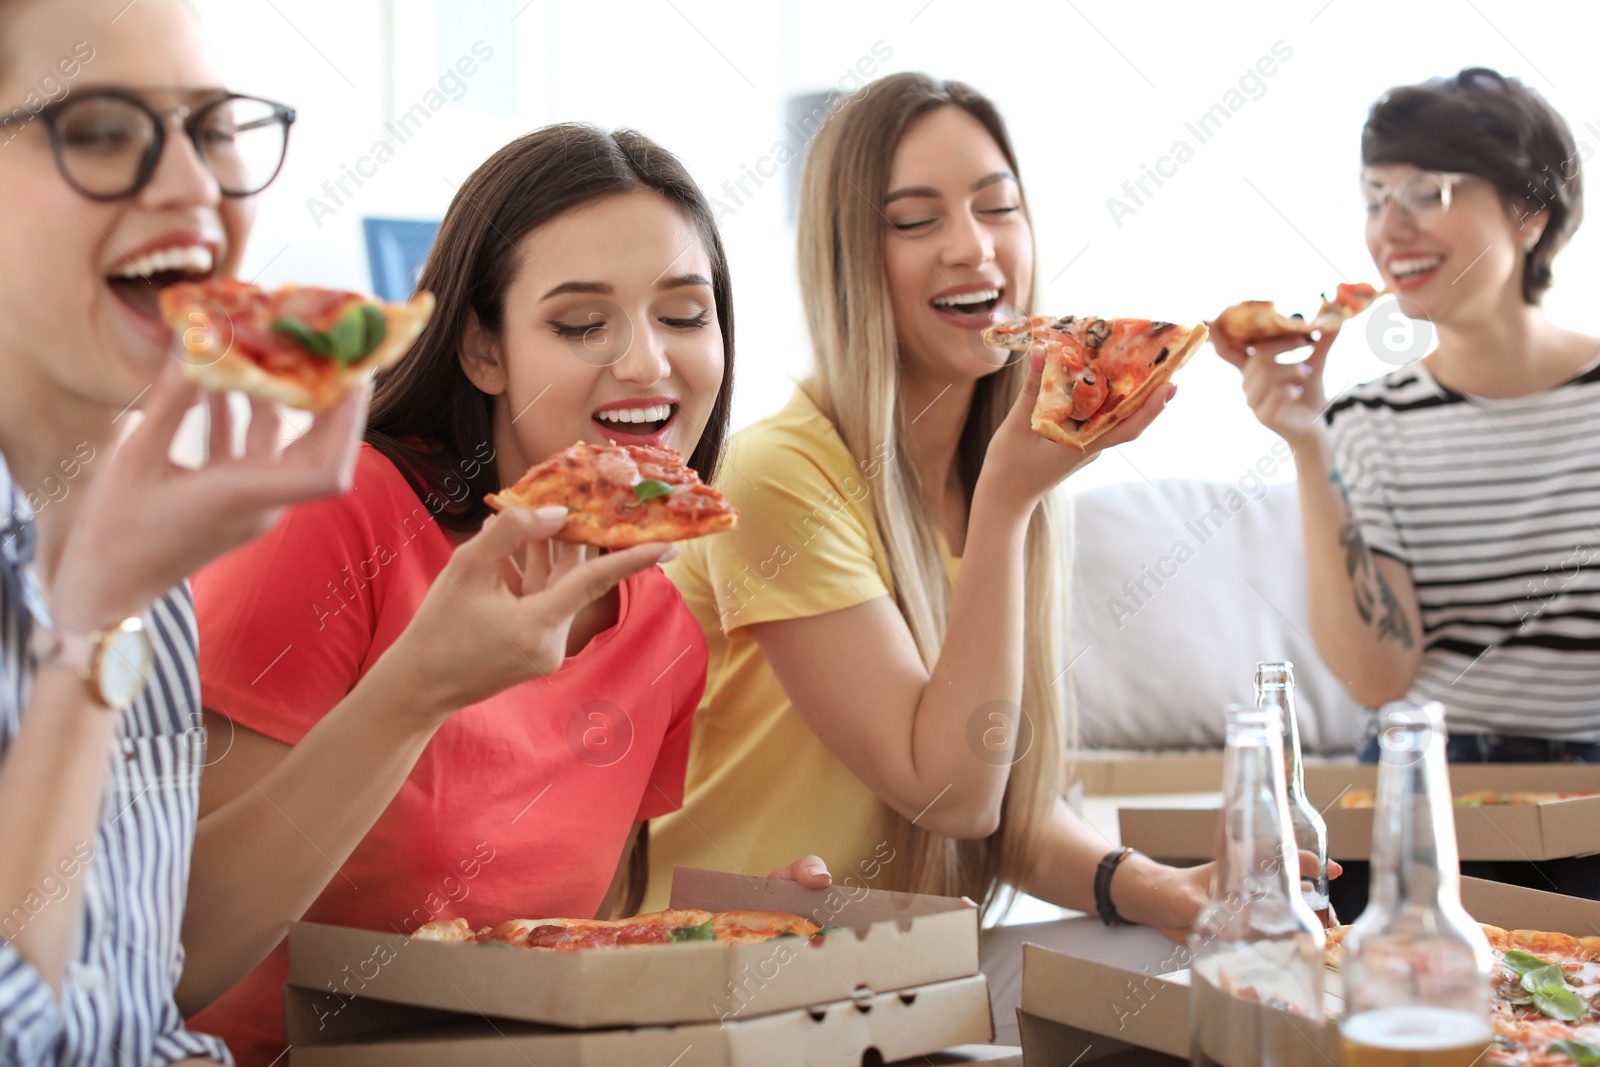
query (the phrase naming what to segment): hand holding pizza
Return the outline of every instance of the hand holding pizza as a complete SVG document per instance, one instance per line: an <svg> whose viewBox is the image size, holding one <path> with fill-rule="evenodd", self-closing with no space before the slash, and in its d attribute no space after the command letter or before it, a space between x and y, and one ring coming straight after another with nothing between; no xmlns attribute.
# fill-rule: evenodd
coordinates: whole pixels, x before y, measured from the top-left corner
<svg viewBox="0 0 1600 1067"><path fill-rule="evenodd" d="M270 529L287 505L343 492L350 487L365 421L367 389L357 389L315 419L307 433L279 450L280 417L272 404L252 396L250 421L242 449L236 449L226 393L209 393L210 435L207 461L196 470L172 462L169 454L182 419L199 395L199 387L185 380L175 360L150 389L142 418L89 486L81 517L70 536L47 589L54 594L53 614L63 624L101 628L139 612L204 564Z"/></svg>
<svg viewBox="0 0 1600 1067"><path fill-rule="evenodd" d="M1338 335L1338 328L1325 328L1318 334L1308 358L1296 363L1281 364L1275 361L1281 353L1312 343L1308 337L1294 335L1262 341L1248 347L1239 345L1229 339L1224 331L1213 328L1209 335L1217 353L1242 371L1245 396L1258 420L1296 449L1316 438L1321 431L1320 417L1326 402L1322 382L1323 370L1330 346Z"/></svg>
<svg viewBox="0 0 1600 1067"><path fill-rule="evenodd" d="M483 700L511 686L559 670L566 656L568 635L575 615L628 577L677 554L670 545L655 543L639 545L585 560L586 546L553 540L568 519L565 507L550 506L533 509L513 507L489 518L475 536L457 548L423 600L408 627L373 667L373 674L383 671L394 691L414 695L414 708L441 721L461 708Z"/></svg>
<svg viewBox="0 0 1600 1067"><path fill-rule="evenodd" d="M1041 385L1045 361L1044 349L1036 346L1028 352L1029 372L1024 385L1008 415L989 443L979 484L980 490L988 481L991 493L999 490L1027 516L1042 497L1069 475L1096 458L1102 450L1134 440L1149 426L1176 392L1176 386L1168 382L1155 390L1141 408L1088 445L1085 451L1063 445L1038 434L1031 427Z"/></svg>

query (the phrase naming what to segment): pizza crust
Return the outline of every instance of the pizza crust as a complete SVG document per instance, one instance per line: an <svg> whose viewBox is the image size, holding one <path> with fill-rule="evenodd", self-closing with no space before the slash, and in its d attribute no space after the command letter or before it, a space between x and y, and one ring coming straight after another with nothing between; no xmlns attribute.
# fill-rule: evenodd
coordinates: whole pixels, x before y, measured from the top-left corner
<svg viewBox="0 0 1600 1067"><path fill-rule="evenodd" d="M1267 340L1295 336L1308 336L1319 327L1300 318L1286 315L1276 310L1273 301L1252 300L1238 303L1226 308L1215 320L1220 334L1239 345L1251 345Z"/></svg>
<svg viewBox="0 0 1600 1067"><path fill-rule="evenodd" d="M257 395L272 402L315 413L326 410L375 373L398 362L410 348L432 314L435 302L433 294L424 291L416 293L407 304L378 303L385 319L385 339L361 361L346 368L317 356L307 356L318 373L307 380L271 373L229 346L218 352L217 343L227 331L210 329L211 344L200 348L188 347L180 359L184 376L205 388L217 391L237 390ZM194 324L167 322L175 331ZM189 314L205 314L190 307Z"/></svg>
<svg viewBox="0 0 1600 1067"><path fill-rule="evenodd" d="M1121 401L1114 410L1100 412L1075 427L1059 423L1048 414L1044 390L1041 386L1040 402L1036 404L1031 424L1034 431L1054 441L1082 451L1091 443L1141 407L1156 388L1165 383L1189 360L1208 335L1207 326L1197 324L1177 349L1170 352L1168 357L1137 390Z"/></svg>
<svg viewBox="0 0 1600 1067"><path fill-rule="evenodd" d="M684 540L729 530L737 526L737 513L709 516L692 524L677 521L668 515L638 526L610 522L603 516L569 511L568 520L553 539L564 542L589 545L609 549L621 549L643 544ZM504 500L506 493L496 494Z"/></svg>

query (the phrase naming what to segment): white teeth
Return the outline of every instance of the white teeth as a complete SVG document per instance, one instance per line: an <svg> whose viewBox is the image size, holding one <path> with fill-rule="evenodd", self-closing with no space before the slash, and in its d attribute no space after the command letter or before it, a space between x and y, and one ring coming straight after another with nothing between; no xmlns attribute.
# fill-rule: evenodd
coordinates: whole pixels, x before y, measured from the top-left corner
<svg viewBox="0 0 1600 1067"><path fill-rule="evenodd" d="M999 299L1001 292L997 289L987 289L973 292L937 297L931 302L937 306L959 306L976 304Z"/></svg>
<svg viewBox="0 0 1600 1067"><path fill-rule="evenodd" d="M213 256L210 249L201 244L162 249L125 261L112 272L111 276L118 278L148 278L157 273L180 270L192 273L207 275L213 271Z"/></svg>
<svg viewBox="0 0 1600 1067"><path fill-rule="evenodd" d="M672 405L662 404L649 407L614 409L594 413L594 418L615 423L638 423L664 421L671 417Z"/></svg>
<svg viewBox="0 0 1600 1067"><path fill-rule="evenodd" d="M1434 269L1443 262L1443 257L1419 257L1390 261L1389 268L1392 274L1397 277L1404 277Z"/></svg>

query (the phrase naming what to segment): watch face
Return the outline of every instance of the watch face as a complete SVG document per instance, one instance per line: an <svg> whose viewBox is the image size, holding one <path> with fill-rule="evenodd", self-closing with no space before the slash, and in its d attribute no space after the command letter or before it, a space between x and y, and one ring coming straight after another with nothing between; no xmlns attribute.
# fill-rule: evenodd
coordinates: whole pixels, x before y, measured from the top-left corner
<svg viewBox="0 0 1600 1067"><path fill-rule="evenodd" d="M131 704L144 689L153 663L153 647L142 627L125 627L108 634L99 659L98 679L103 700L112 708L121 709Z"/></svg>

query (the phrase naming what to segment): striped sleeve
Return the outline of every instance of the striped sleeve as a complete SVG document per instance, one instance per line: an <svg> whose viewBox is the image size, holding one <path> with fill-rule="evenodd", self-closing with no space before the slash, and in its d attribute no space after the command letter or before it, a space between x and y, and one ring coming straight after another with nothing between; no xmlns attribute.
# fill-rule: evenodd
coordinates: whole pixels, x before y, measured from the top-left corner
<svg viewBox="0 0 1600 1067"><path fill-rule="evenodd" d="M42 976L9 942L0 941L0 1067L31 1067L56 1060L55 1051L64 1033L65 1021L60 1005Z"/></svg>
<svg viewBox="0 0 1600 1067"><path fill-rule="evenodd" d="M1342 485L1352 515L1370 549L1406 563L1410 562L1393 508L1389 481L1393 468L1386 458L1386 444L1362 405L1343 400L1331 407L1328 416L1335 479Z"/></svg>

